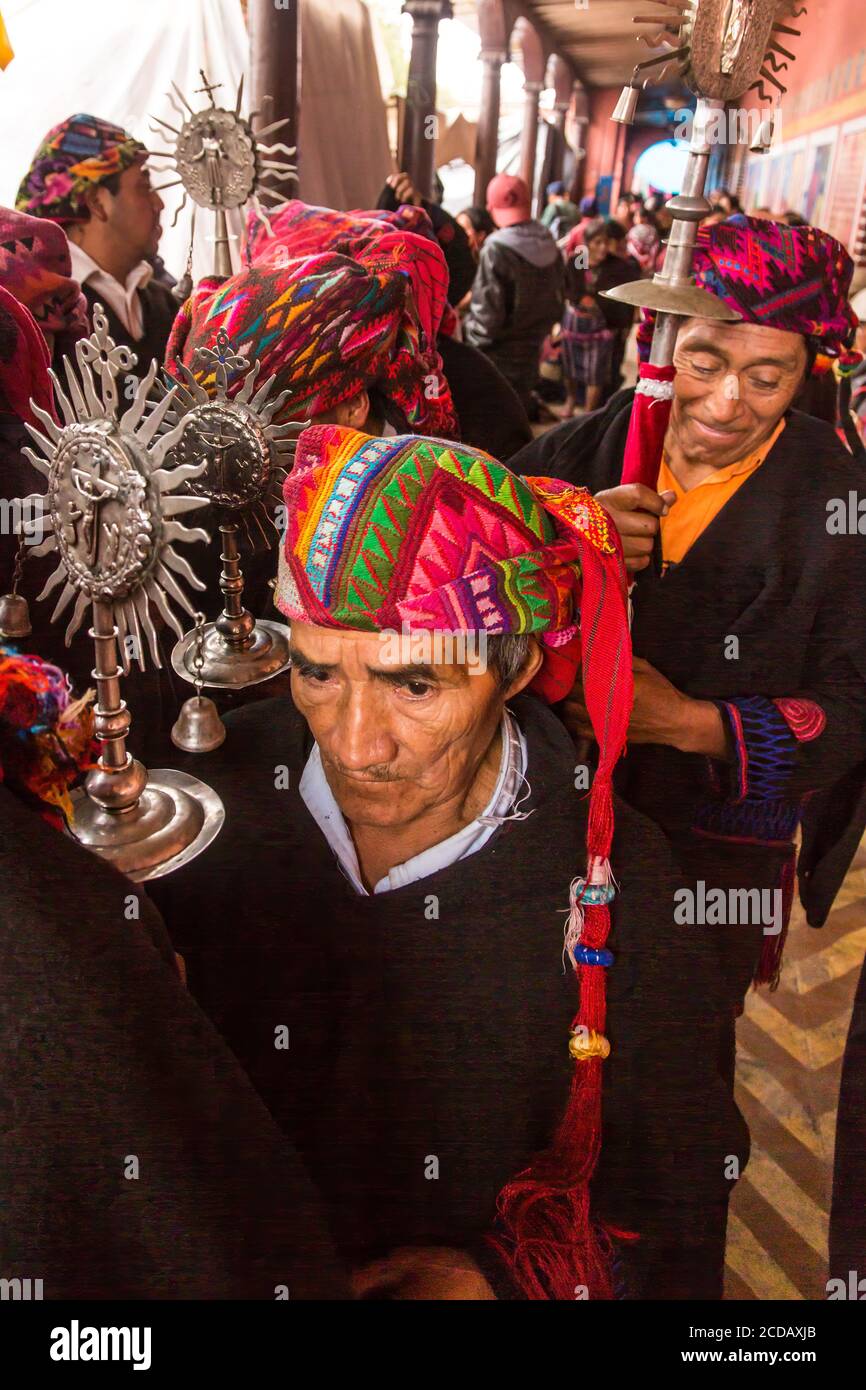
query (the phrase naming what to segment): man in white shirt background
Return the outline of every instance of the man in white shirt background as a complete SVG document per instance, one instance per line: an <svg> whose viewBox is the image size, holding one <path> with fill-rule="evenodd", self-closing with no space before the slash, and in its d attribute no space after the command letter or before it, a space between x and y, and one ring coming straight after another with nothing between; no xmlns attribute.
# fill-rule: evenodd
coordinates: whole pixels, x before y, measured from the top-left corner
<svg viewBox="0 0 866 1390"><path fill-rule="evenodd" d="M15 205L19 210L60 223L69 238L73 276L80 282L91 312L96 301L104 305L113 339L130 347L138 358L137 374L145 373L153 356L162 362L168 337L178 306L167 286L155 278L152 260L160 243L162 200L151 186L145 147L122 128L86 114L77 114L51 129L41 143L19 189Z"/></svg>

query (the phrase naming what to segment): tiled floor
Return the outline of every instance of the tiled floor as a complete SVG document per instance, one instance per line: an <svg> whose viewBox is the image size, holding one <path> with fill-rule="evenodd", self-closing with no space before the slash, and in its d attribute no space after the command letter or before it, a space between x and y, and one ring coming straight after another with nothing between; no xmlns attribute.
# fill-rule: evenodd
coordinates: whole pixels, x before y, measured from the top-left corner
<svg viewBox="0 0 866 1390"><path fill-rule="evenodd" d="M817 932L806 926L800 906L795 907L780 985L776 992L752 991L738 1029L738 1101L752 1132L752 1156L733 1197L728 1237L726 1297L750 1299L817 1299L826 1297L827 1232L837 1098L842 1057L854 993L866 950L866 841L851 868L825 927Z"/></svg>

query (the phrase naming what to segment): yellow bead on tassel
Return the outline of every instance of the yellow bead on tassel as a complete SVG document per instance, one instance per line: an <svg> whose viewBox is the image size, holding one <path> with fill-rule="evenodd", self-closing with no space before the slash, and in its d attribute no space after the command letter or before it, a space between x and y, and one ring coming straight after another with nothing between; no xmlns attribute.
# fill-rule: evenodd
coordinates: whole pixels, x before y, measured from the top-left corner
<svg viewBox="0 0 866 1390"><path fill-rule="evenodd" d="M571 1033L569 1044L569 1051L572 1057L579 1061L587 1060L593 1057L607 1058L611 1052L610 1044L606 1037L595 1030L581 1027Z"/></svg>

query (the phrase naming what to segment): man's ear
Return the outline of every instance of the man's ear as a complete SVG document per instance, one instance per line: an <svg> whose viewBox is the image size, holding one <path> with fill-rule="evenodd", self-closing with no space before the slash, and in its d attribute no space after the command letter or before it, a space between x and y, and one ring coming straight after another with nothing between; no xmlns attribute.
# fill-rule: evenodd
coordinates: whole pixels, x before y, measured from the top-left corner
<svg viewBox="0 0 866 1390"><path fill-rule="evenodd" d="M365 430L370 413L370 401L366 389L362 389L351 401L347 402L347 424L352 428L359 430Z"/></svg>
<svg viewBox="0 0 866 1390"><path fill-rule="evenodd" d="M531 639L525 665L507 688L503 697L507 700L512 698L527 687L535 676L543 663L543 651L539 641L534 635Z"/></svg>
<svg viewBox="0 0 866 1390"><path fill-rule="evenodd" d="M86 192L84 200L91 217L100 222L107 222L110 214L111 206L111 193L102 186L95 186Z"/></svg>

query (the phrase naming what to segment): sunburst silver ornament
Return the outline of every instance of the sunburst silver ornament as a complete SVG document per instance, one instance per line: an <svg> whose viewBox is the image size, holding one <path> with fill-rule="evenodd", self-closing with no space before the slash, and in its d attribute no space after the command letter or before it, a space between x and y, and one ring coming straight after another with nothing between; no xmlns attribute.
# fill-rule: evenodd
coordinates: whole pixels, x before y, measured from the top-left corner
<svg viewBox="0 0 866 1390"><path fill-rule="evenodd" d="M53 371L51 375L63 423L31 402L42 429L26 425L39 451L27 447L24 453L47 481L47 492L24 499L24 505L42 505L45 539L32 549L35 556L57 552L59 563L38 598L43 599L63 585L51 621L57 621L75 601L64 637L68 646L89 608L92 612L98 694L94 729L103 746L99 764L86 775L86 794L77 799L73 835L137 880L162 875L199 852L216 834L222 822L222 806L215 794L196 779L170 770L151 774L125 751L130 718L120 694L117 637L122 637L123 669L128 671L130 654L145 669L145 647L158 667L161 661L151 605L179 635L183 630L172 603L191 614L195 611L178 579L198 589L204 588L174 545L209 539L206 530L184 527L176 517L201 506L201 497L176 491L202 474L205 464L163 467L168 453L181 436L181 426L163 428L173 398L170 392L146 415L146 397L158 371L156 361L139 384L131 405L118 421L117 376L136 366L135 354L112 341L101 305L93 309L94 333L76 343L77 374L68 358L64 362L68 394Z"/></svg>
<svg viewBox="0 0 866 1390"><path fill-rule="evenodd" d="M131 635L136 641L123 644L124 670L129 671L129 645L142 670L146 669L146 646L158 668L161 662L151 604L180 636L182 628L170 600L191 615L196 611L175 576L199 590L205 589L174 544L209 540L206 530L185 527L175 518L202 505L197 495L175 495L178 487L197 478L207 465L190 463L181 470L161 466L182 432L179 426L159 432L171 405L171 392L149 414L145 413L148 392L157 375L156 361L141 381L128 408L118 422L116 376L130 371L137 359L127 347L113 344L101 305L94 306L94 332L77 343L78 377L67 357L64 366L69 395L54 372L50 373L63 420L61 425L37 405L32 408L45 433L30 425L26 426L41 452L25 447L26 457L47 480L42 522L48 538L31 550L35 557L57 551L60 561L36 600L43 600L63 584L51 621L55 623L75 600L65 639L68 646L93 600L110 604L122 640ZM23 501L32 506L41 500L36 494ZM98 375L101 389L97 394L94 372Z"/></svg>
<svg viewBox="0 0 866 1390"><path fill-rule="evenodd" d="M272 421L290 395L287 390L276 392L274 375L256 387L261 365L233 352L226 332L220 329L214 349L199 348L193 362L203 369L201 382L185 364L178 367L184 381L175 385L174 403L167 418L183 430L171 454L179 467L189 467L197 460L206 459L206 471L189 485L194 492L212 504L219 514L223 569L219 585L226 597L223 614L205 626L203 639L190 632L174 649L171 662L178 674L190 682L196 679L194 657L199 654L198 678L207 686L238 688L268 679L288 667L288 627L272 620L256 619L242 606L243 578L240 568L239 535L252 549L257 539L271 549L280 533L277 518L282 499L282 487L303 424L293 422L275 425ZM229 377L245 372L243 384L233 399L228 396Z"/></svg>
<svg viewBox="0 0 866 1390"><path fill-rule="evenodd" d="M782 94L787 90L775 75L785 71L795 56L778 41L777 35L799 37L801 32L782 21L803 16L807 10L795 0L650 0L661 9L661 14L636 16L633 23L652 27L637 37L650 48L664 48L664 52L636 66L631 85L646 81L641 75L657 66L656 82L662 80L668 67L673 64L688 87L700 97L724 101L736 100L748 89L756 89L762 102L771 100L765 82Z"/></svg>
<svg viewBox="0 0 866 1390"><path fill-rule="evenodd" d="M682 79L697 96L688 155L679 193L666 205L673 218L662 269L651 278L605 290L605 298L657 312L649 361L654 367L671 365L676 335L683 317L693 316L730 321L742 317L721 299L695 286L692 271L699 222L712 211L704 193L715 132L725 117L727 103L740 98L747 89L757 89L761 100L769 99L764 83L786 90L769 69L779 72L788 65L778 63L775 53L793 61L794 56L780 45L774 35L799 33L781 21L806 12L792 0L653 0L663 8L663 17L637 16L634 23L663 26L657 32L640 36L652 47L663 46L664 52L636 65L630 82L623 90L612 118L621 124L633 123L640 91L650 69L658 69L654 80L661 81L669 65L676 65Z"/></svg>
<svg viewBox="0 0 866 1390"><path fill-rule="evenodd" d="M195 94L205 93L209 104L196 112L175 83L171 84L181 108L170 92L167 97L183 122L179 128L157 117L151 118L175 138L174 149L149 151L150 156L171 160L173 179L156 187L157 192L183 184L184 194L171 225L175 225L190 198L195 205L213 211L216 217L214 274L228 277L232 272L226 210L239 207L249 201L268 227L268 216L261 199L271 202L271 212L286 202L284 194L267 184L284 184L297 180L297 169L292 160L297 150L282 143L264 145L261 138L273 135L289 123L286 117L254 132L251 123L259 111L246 118L240 115L244 82L241 77L233 110L217 106L212 95L222 85L209 83L202 70L203 87Z"/></svg>

